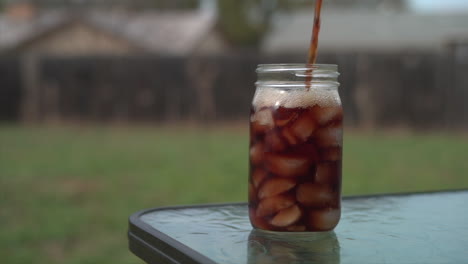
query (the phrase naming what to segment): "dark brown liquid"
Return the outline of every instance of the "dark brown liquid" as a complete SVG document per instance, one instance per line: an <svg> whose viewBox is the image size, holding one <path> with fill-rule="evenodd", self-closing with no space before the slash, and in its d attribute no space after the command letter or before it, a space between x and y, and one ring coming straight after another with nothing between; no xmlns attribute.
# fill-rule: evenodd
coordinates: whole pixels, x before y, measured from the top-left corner
<svg viewBox="0 0 468 264"><path fill-rule="evenodd" d="M323 0L316 0L315 10L314 15L314 20L311 39L309 50L307 63L308 65L312 65L316 63L318 44L319 35L321 22L321 18L320 18L322 3ZM307 70L306 75L307 75L306 80L306 89L309 89L311 85L312 77L312 70Z"/></svg>
<svg viewBox="0 0 468 264"><path fill-rule="evenodd" d="M314 19L312 34L311 40L309 48L308 59L307 63L310 64L316 64L317 52L319 35L321 22L321 18L320 18L322 3L323 0L316 0Z"/></svg>
<svg viewBox="0 0 468 264"><path fill-rule="evenodd" d="M340 217L342 140L341 136L342 126L342 106L323 107L316 104L305 108L299 107L294 108L276 107L253 108L251 113L250 138L249 213L252 225L257 228L274 231L328 231L335 227Z"/></svg>

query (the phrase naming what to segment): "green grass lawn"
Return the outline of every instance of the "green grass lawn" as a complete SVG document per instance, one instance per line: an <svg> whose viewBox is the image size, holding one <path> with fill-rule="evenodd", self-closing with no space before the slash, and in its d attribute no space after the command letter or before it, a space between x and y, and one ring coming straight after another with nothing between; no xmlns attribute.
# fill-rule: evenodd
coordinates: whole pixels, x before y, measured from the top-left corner
<svg viewBox="0 0 468 264"><path fill-rule="evenodd" d="M142 263L127 250L127 218L131 213L145 208L168 205L241 201L246 201L247 173L247 130L243 128L204 128L177 127L153 128L95 127L79 128L49 127L24 127L3 125L0 130L0 255L3 263ZM345 195L390 192L415 191L461 188L468 188L468 154L468 140L467 136L442 134L368 133L347 132L345 137L343 185Z"/></svg>

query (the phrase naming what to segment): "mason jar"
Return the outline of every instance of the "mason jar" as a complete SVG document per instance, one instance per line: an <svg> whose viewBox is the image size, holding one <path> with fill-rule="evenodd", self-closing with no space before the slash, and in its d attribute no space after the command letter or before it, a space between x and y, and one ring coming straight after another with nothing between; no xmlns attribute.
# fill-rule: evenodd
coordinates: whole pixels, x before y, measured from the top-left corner
<svg viewBox="0 0 468 264"><path fill-rule="evenodd" d="M341 213L341 179L342 157L343 111L338 91L338 73L336 65L317 64L313 65L297 64L264 64L258 66L256 88L253 99L250 117L249 186L249 215L252 227L263 230L291 232L326 231L332 230L338 224Z"/></svg>

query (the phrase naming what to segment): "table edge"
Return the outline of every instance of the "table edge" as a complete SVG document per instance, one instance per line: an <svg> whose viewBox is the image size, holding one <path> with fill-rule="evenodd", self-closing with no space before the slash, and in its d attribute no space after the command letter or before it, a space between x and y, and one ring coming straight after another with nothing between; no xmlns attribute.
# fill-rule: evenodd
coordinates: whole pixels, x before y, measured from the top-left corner
<svg viewBox="0 0 468 264"><path fill-rule="evenodd" d="M138 255L134 250L135 246L130 238L135 237L140 238L140 242L145 242L146 244L141 246L149 245L154 249L155 244L162 246L171 251L167 254L158 254L159 258L164 255L170 263L185 263L189 264L194 263L213 264L217 264L217 263L193 249L158 230L142 221L140 217L145 214L156 211L190 208L201 208L225 206L247 206L247 202L236 202L234 203L212 203L206 204L184 205L166 206L140 210L131 215L128 220L129 222L128 233L130 250L137 256L146 261L148 257ZM406 192L394 193L374 194L349 196L343 197L343 200L349 200L384 197L393 197L419 195L429 194L448 193L468 192L468 189L453 189L451 190L423 191L419 192ZM183 254L180 256L176 255Z"/></svg>
<svg viewBox="0 0 468 264"><path fill-rule="evenodd" d="M224 203L217 203L197 204L175 205L164 206L145 209L136 212L129 217L129 220L134 219L131 217L139 217L144 214L156 211L165 210L179 209L192 208L201 208L221 206L230 206L247 205L247 202L228 202ZM346 200L350 200L368 198L393 197L418 195L445 193L449 193L468 192L468 189L450 189L448 190L420 191L416 192L407 192L387 193L377 194L355 195L345 196L341 199Z"/></svg>

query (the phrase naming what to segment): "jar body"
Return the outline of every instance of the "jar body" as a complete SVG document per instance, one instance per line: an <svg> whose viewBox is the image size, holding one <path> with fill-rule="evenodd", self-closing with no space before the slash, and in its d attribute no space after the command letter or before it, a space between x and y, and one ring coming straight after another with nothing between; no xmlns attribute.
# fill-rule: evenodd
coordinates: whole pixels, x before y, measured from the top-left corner
<svg viewBox="0 0 468 264"><path fill-rule="evenodd" d="M264 230L292 232L325 231L332 230L338 223L341 213L341 186L343 110L338 92L336 79L338 75L334 67L322 69L320 65L310 69L305 64L299 67L288 65L262 65L256 70L259 76L252 104L250 120L249 199L249 216L253 227Z"/></svg>

